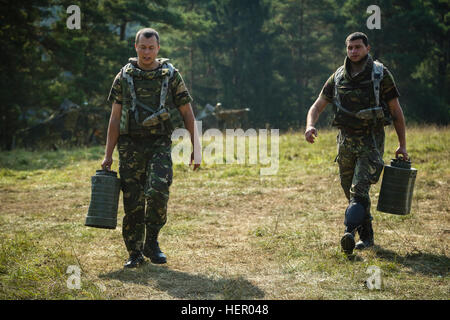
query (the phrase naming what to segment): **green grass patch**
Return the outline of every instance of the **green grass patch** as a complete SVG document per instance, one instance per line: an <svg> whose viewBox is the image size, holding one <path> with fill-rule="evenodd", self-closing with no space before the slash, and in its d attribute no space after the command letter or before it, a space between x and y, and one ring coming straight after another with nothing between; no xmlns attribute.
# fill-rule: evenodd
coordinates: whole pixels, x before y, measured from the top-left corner
<svg viewBox="0 0 450 320"><path fill-rule="evenodd" d="M350 258L341 252L339 242L344 230L344 213L347 203L340 186L336 158L336 130L321 130L315 144L306 144L302 132L291 132L280 135L280 159L277 174L260 176L261 164L203 164L197 172L183 164L174 164L174 177L168 209L168 222L161 232L160 245L168 256L168 265L158 266L148 263L136 270L123 270L123 264L128 257L121 234L123 204L119 204L118 225L115 231L84 227L84 220L89 206L91 177L100 166L104 152L103 147L79 148L54 151L35 151L17 150L0 153L0 225L4 231L0 236L0 299L416 299L450 299L450 262L448 244L450 232L450 201L448 195L450 191L450 129L430 126L407 128L408 151L418 172L410 215L403 216L388 214L376 211L380 182L371 188L372 210L376 246L370 250L358 251ZM398 145L394 129L390 126L386 131L384 160L388 165ZM371 265L381 269L382 286L380 290L370 290L366 285ZM81 267L81 289L69 289L67 268L71 265ZM113 154L113 170L118 170L118 151Z"/></svg>
<svg viewBox="0 0 450 320"><path fill-rule="evenodd" d="M0 287L0 299L100 299L104 297L99 288L90 281L83 281L79 289L73 289L67 284L68 278L67 271L69 266L74 266L79 267L77 259L70 251L70 248L58 247L48 248L41 245L40 240L32 235L21 233L16 233L13 238L7 238L2 236L0 247L0 277L2 285Z"/></svg>

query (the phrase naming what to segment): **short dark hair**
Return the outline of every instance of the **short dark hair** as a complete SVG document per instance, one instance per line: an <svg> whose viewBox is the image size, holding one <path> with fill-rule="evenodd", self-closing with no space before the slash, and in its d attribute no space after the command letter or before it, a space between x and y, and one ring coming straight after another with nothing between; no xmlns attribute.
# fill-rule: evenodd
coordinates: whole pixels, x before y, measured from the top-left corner
<svg viewBox="0 0 450 320"><path fill-rule="evenodd" d="M142 33L146 38L150 38L154 35L156 39L159 46L159 35L157 31L155 29L151 28L142 28L144 29L140 29L136 34L135 40L135 44L138 44L139 38Z"/></svg>
<svg viewBox="0 0 450 320"><path fill-rule="evenodd" d="M363 42L366 47L368 46L368 39L367 35L361 32L354 32L347 37L345 41L345 45L347 46L348 42L350 41L359 40L357 39L362 39Z"/></svg>

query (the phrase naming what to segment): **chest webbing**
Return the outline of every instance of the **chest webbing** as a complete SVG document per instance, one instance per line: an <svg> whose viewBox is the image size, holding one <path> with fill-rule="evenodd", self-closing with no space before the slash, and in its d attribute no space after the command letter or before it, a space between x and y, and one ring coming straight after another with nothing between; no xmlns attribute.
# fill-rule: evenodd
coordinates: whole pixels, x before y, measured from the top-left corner
<svg viewBox="0 0 450 320"><path fill-rule="evenodd" d="M162 67L168 69L169 71L164 77L161 85L159 105L156 110L150 107L137 99L134 83L133 77L126 71L129 69L136 70L136 67L131 63L129 63L122 68L122 76L127 82L129 88L131 99L131 105L130 110L134 115L137 124L139 124L139 114L137 109L137 105L138 106L148 111L153 115L165 112L164 108L169 86L169 80L173 77L174 69L173 65L167 62L163 62Z"/></svg>
<svg viewBox="0 0 450 320"><path fill-rule="evenodd" d="M373 85L374 94L375 100L375 107L363 109L355 113L349 110L342 106L339 92L338 87L341 81L344 76L345 70L345 65L339 67L335 74L334 81L334 103L339 110L346 114L356 118L366 120L377 119L381 119L385 116L382 108L380 105L380 89L381 81L383 77L383 64L377 61L374 61L370 81Z"/></svg>

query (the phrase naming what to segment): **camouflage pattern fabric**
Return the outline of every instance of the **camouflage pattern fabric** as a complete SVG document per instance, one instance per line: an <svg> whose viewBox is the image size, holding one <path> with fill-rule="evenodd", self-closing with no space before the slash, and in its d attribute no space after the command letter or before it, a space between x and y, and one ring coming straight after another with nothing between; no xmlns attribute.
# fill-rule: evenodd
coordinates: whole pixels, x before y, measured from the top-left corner
<svg viewBox="0 0 450 320"><path fill-rule="evenodd" d="M158 109L160 100L161 85L167 70L160 65L157 69L148 71L142 70L137 66L137 60L130 58L130 62L136 67L135 71L129 71L133 78L137 99L154 110ZM181 117L176 109L181 106L194 101L191 97L180 73L175 69L173 76L169 82L169 89L165 105L170 112L172 120L172 125L175 127L182 125ZM122 105L122 112L128 112L131 105L131 97L128 86L125 79L122 79L122 75L119 71L114 80L108 98L108 102L115 102ZM168 134L172 133L167 131L161 132L161 126L147 128L142 126L135 121L134 114L128 114L129 128L128 133L140 135ZM147 117L151 115L151 112L137 106L139 113L139 121L141 122ZM161 62L168 59L157 59Z"/></svg>
<svg viewBox="0 0 450 320"><path fill-rule="evenodd" d="M129 253L142 251L146 229L153 228L159 229L167 222L167 206L169 198L169 188L172 182L173 172L171 154L171 139L167 136L155 136L149 137L145 136L137 137L138 136L121 135L118 142L119 160L119 170L121 181L121 188L123 192L123 199L125 215L123 219L123 224L122 231L125 244Z"/></svg>
<svg viewBox="0 0 450 320"><path fill-rule="evenodd" d="M169 196L169 188L172 182L173 170L172 170L170 130L164 124L153 127L145 127L135 121L134 115L128 112L131 105L131 96L126 79L122 79L122 72L118 72L115 78L107 100L122 105L122 111L128 114L128 130L125 135L122 129L118 140L119 162L119 168L125 215L123 221L122 233L127 250L131 253L143 250L145 231L159 229L167 222L167 207ZM162 63L165 59L158 59L161 65L154 70L147 71L139 69L135 58L131 58L129 61L138 69L131 69L136 95L138 100L156 111L159 107L162 82L167 72ZM165 106L171 113L179 116L178 107L193 101L185 85L180 73L175 69L173 76L169 82L169 88ZM138 106L139 123L152 113Z"/></svg>
<svg viewBox="0 0 450 320"><path fill-rule="evenodd" d="M341 129L337 137L338 152L337 161L339 169L341 185L348 200L356 198L364 199L367 204L367 215L370 219L370 199L369 195L370 185L377 183L380 177L384 164L383 158L385 133L383 127L374 130L374 135L370 134L359 135L351 134Z"/></svg>
<svg viewBox="0 0 450 320"><path fill-rule="evenodd" d="M376 103L374 95L373 85L371 79L373 64L373 58L368 54L365 68L362 72L353 77L350 75L350 62L347 56L344 62L344 75L338 88L342 106L352 112L356 112L363 109L375 107ZM387 108L387 103L391 100L400 96L392 75L385 66L383 69L383 78L380 84L380 103ZM335 116L332 125L339 128L344 127L348 127L356 129L366 128L371 125L371 121L357 119L340 111L335 106ZM322 89L320 96L329 102L333 104L335 82L334 84L335 71L329 78Z"/></svg>
<svg viewBox="0 0 450 320"><path fill-rule="evenodd" d="M336 158L338 164L341 184L346 197L350 201L355 200L364 204L366 210L367 218L371 219L369 190L371 185L378 181L384 166L383 156L385 135L384 130L384 120L375 122L367 120L361 120L339 112L335 109L335 115L332 126L337 126L340 130L337 138L338 154ZM351 76L349 60L346 56L344 63L344 75L339 85L338 90L342 105L352 112L374 107L376 103L371 79L373 64L372 56L368 55L364 69L353 77ZM384 66L383 77L380 84L380 102L386 104L391 100L400 96L392 75ZM333 104L335 80L335 72L327 81L322 89L320 96L329 102Z"/></svg>

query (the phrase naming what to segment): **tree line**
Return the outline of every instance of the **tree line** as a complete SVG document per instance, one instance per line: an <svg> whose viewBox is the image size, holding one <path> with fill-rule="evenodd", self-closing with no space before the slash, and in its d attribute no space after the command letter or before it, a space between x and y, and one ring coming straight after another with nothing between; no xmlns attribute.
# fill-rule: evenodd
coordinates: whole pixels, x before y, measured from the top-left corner
<svg viewBox="0 0 450 320"><path fill-rule="evenodd" d="M193 108L198 110L206 105L221 102L224 109L250 108L249 119L253 127L271 127L285 130L304 126L307 111L318 95L327 78L343 63L345 55L345 38L350 32L361 31L368 35L373 57L383 62L392 72L401 95L400 101L408 122L448 125L450 119L449 96L449 54L448 27L450 16L450 3L445 0L379 0L381 29L368 29L366 22L370 15L367 11L373 0L247 0L153 0L105 0L101 1L39 0L24 2L0 0L0 38L3 44L1 55L1 121L2 149L8 149L16 132L37 123L52 114L66 98L86 108L93 106L110 109L106 99L114 77L129 58L135 56L134 35L140 27L153 27L160 33L161 41L160 57L168 57L181 72L194 98ZM79 6L81 14L80 29L68 29L66 8L74 4ZM318 125L328 126L332 115L331 108L327 108Z"/></svg>

